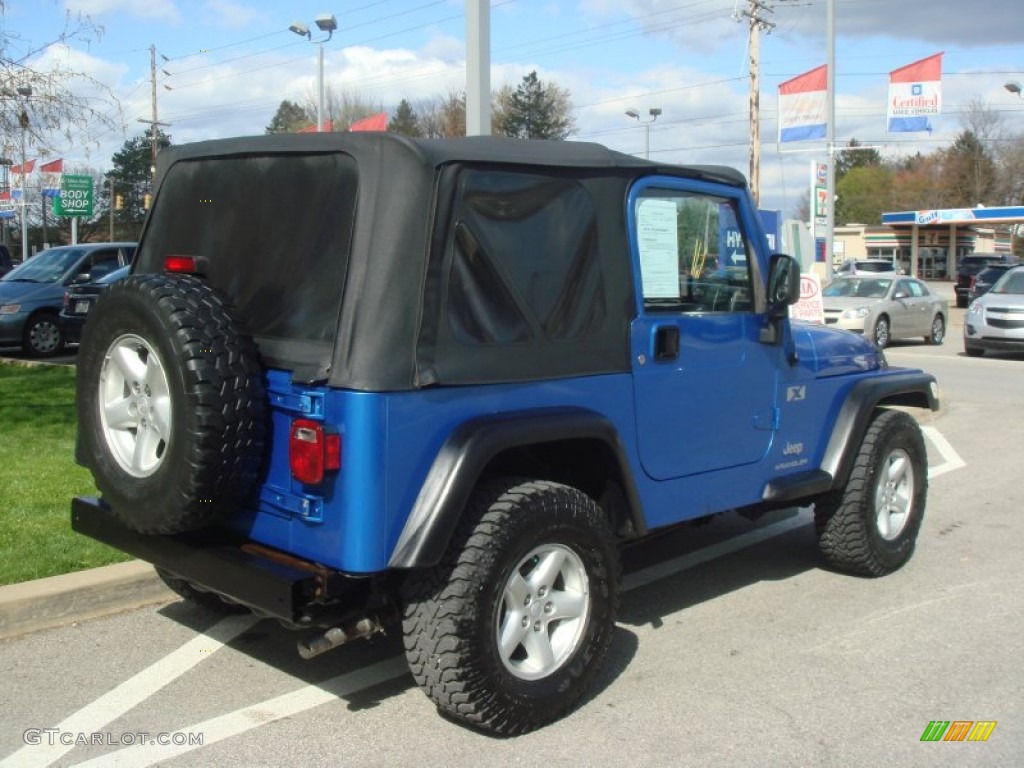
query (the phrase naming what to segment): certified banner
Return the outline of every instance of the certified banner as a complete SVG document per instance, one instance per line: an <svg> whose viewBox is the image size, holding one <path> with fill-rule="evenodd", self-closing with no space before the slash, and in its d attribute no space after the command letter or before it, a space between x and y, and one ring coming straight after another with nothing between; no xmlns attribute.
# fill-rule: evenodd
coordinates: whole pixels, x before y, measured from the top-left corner
<svg viewBox="0 0 1024 768"><path fill-rule="evenodd" d="M930 116L941 114L941 60L944 53L940 52L891 72L887 115L888 119L887 132L911 132L932 131Z"/></svg>

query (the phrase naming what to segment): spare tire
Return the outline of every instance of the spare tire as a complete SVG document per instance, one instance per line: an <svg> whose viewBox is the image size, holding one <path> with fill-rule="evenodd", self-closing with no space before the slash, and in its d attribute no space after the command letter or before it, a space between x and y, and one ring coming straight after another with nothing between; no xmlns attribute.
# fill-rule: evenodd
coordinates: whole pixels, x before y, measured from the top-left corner
<svg viewBox="0 0 1024 768"><path fill-rule="evenodd" d="M141 533L175 533L205 527L232 514L258 486L267 432L267 405L257 348L225 297L195 277L175 275L134 275L116 283L95 304L84 329L77 365L77 403L80 455L91 471L99 491L122 523Z"/></svg>

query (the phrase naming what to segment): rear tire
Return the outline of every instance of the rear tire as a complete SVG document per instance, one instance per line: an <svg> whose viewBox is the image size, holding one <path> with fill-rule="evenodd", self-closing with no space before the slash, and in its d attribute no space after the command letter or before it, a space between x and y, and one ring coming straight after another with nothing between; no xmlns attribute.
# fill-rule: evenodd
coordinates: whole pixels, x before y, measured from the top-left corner
<svg viewBox="0 0 1024 768"><path fill-rule="evenodd" d="M864 436L845 488L835 489L815 504L815 522L820 550L829 564L838 569L860 575L878 577L896 571L912 556L925 509L927 490L927 460L923 436L917 423L902 411L879 410Z"/></svg>
<svg viewBox="0 0 1024 768"><path fill-rule="evenodd" d="M945 320L941 314L937 314L933 319L930 334L926 337L926 341L932 345L941 345L945 337Z"/></svg>
<svg viewBox="0 0 1024 768"><path fill-rule="evenodd" d="M552 482L509 479L487 483L476 492L442 562L432 569L410 575L403 586L405 647L408 664L418 684L441 711L482 730L502 735L517 735L546 725L565 715L582 698L598 670L610 644L618 602L619 563L607 519L595 502L579 490Z"/></svg>
<svg viewBox="0 0 1024 768"><path fill-rule="evenodd" d="M215 593L198 589L191 583L162 568L156 568L156 573L168 588L189 602L200 606L210 611L226 615L240 614L249 612L248 608L239 604L227 602Z"/></svg>

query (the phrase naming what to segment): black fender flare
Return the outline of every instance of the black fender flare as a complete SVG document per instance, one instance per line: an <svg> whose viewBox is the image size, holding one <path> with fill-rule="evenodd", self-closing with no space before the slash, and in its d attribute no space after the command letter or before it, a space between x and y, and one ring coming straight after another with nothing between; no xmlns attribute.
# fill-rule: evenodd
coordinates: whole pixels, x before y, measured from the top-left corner
<svg viewBox="0 0 1024 768"><path fill-rule="evenodd" d="M875 409L880 406L903 406L925 408L936 411L940 408L935 377L920 371L907 371L860 380L850 388L836 418L819 468L770 482L765 487L762 500L774 504L808 498L845 485L860 445L874 415Z"/></svg>
<svg viewBox="0 0 1024 768"><path fill-rule="evenodd" d="M580 408L552 408L498 414L463 422L448 436L435 458L391 554L388 567L402 569L429 567L439 562L476 485L488 465L497 455L508 449L572 439L588 439L602 442L610 449L622 478L622 488L636 534L646 533L639 495L617 430L610 420L599 413Z"/></svg>

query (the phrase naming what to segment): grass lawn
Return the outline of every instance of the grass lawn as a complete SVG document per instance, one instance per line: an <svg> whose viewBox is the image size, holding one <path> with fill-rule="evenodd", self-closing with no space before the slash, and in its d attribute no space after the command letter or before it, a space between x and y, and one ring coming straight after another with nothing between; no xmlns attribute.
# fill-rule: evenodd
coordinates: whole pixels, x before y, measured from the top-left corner
<svg viewBox="0 0 1024 768"><path fill-rule="evenodd" d="M74 464L75 411L74 368L62 366L23 367L0 363L0 555L0 585L60 574L131 559L126 555L73 532L70 527L70 502L73 495L97 495L89 471Z"/></svg>

